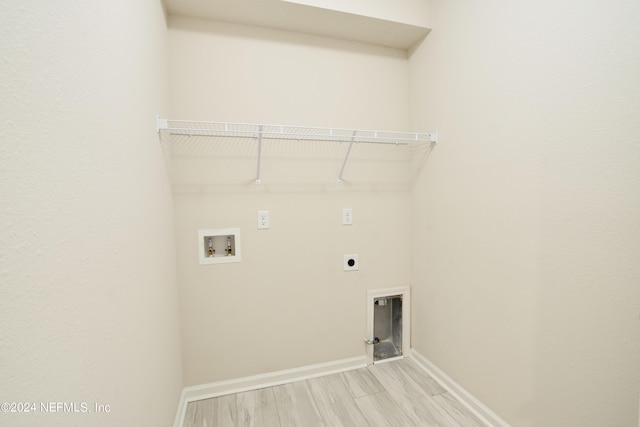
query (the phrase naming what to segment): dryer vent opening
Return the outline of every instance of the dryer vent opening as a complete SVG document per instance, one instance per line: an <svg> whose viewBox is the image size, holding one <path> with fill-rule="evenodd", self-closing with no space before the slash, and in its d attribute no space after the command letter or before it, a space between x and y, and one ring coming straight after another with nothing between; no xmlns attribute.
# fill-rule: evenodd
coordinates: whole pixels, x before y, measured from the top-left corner
<svg viewBox="0 0 640 427"><path fill-rule="evenodd" d="M374 362L390 358L402 356L402 336L402 325L403 321L402 298L401 294L387 297L377 298L374 301L374 346L373 353Z"/></svg>

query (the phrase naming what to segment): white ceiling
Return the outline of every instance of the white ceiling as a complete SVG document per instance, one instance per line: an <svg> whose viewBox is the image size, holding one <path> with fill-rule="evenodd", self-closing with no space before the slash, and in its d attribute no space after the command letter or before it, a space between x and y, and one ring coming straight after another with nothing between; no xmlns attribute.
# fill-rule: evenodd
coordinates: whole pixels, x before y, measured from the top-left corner
<svg viewBox="0 0 640 427"><path fill-rule="evenodd" d="M337 38L406 50L428 34L428 28L327 9L277 0L164 0L169 14L185 16L279 29Z"/></svg>

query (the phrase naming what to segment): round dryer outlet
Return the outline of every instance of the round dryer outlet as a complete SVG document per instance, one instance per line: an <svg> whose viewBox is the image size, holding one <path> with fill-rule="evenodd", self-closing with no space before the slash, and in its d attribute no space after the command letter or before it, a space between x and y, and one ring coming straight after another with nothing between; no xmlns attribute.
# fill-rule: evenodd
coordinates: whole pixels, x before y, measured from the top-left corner
<svg viewBox="0 0 640 427"><path fill-rule="evenodd" d="M344 271L355 271L359 269L359 255L357 254L345 254L344 257Z"/></svg>

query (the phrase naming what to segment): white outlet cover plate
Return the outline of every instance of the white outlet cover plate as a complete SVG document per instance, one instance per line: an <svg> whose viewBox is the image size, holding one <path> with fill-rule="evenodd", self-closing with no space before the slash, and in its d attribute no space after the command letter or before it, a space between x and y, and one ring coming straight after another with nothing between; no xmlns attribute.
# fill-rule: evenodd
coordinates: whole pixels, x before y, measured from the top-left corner
<svg viewBox="0 0 640 427"><path fill-rule="evenodd" d="M342 224L345 225L352 225L353 223L353 215L352 208L343 208L343 215Z"/></svg>
<svg viewBox="0 0 640 427"><path fill-rule="evenodd" d="M269 211L259 211L257 212L258 224L258 229L269 229L270 227L269 215Z"/></svg>
<svg viewBox="0 0 640 427"><path fill-rule="evenodd" d="M357 254L345 254L344 257L344 271L357 271L359 268L359 255Z"/></svg>

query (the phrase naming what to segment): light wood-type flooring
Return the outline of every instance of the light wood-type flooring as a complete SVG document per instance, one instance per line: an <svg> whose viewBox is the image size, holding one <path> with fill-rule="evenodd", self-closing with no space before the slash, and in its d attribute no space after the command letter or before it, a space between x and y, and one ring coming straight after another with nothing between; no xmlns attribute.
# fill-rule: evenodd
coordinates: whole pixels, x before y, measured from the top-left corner
<svg viewBox="0 0 640 427"><path fill-rule="evenodd" d="M439 426L484 427L483 423L456 400L410 359L403 359L373 365L369 367L292 383L188 403L183 427L291 427L366 427Z"/></svg>

